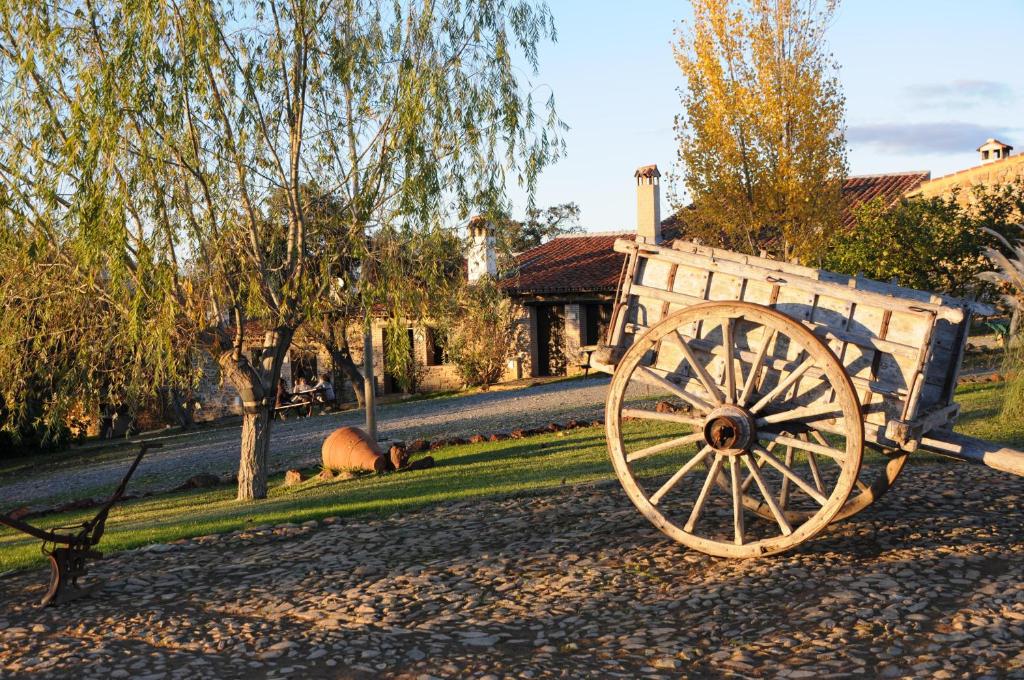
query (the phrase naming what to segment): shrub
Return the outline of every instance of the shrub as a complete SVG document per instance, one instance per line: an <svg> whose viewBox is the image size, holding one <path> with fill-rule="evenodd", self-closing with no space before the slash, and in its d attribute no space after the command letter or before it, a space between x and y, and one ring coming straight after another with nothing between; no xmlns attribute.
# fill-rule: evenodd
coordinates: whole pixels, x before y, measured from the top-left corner
<svg viewBox="0 0 1024 680"><path fill-rule="evenodd" d="M449 360L455 364L460 377L465 385L486 387L501 380L506 364L518 344L521 329L516 308L508 298L504 296L494 281L489 278L467 286L460 292L457 312L450 321L447 331L447 350Z"/></svg>
<svg viewBox="0 0 1024 680"><path fill-rule="evenodd" d="M978 287L976 275L990 266L982 253L988 239L980 225L966 215L954 198L910 198L888 208L879 201L870 202L858 209L854 228L835 237L825 257L823 265L825 269L853 275L859 273L871 279L886 280L896 277L901 285L927 290L965 296Z"/></svg>

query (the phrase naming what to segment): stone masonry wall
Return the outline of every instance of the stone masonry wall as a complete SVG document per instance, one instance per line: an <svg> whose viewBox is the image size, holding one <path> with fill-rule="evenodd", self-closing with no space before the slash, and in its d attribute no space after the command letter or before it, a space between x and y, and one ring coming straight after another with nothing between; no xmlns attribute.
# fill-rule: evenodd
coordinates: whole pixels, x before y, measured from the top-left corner
<svg viewBox="0 0 1024 680"><path fill-rule="evenodd" d="M1024 178L1024 154L1019 154L1005 159L970 168L923 183L914 194L927 198L948 195L959 188L958 199L964 206L973 203L973 188L977 186L993 186L1010 183L1018 179Z"/></svg>

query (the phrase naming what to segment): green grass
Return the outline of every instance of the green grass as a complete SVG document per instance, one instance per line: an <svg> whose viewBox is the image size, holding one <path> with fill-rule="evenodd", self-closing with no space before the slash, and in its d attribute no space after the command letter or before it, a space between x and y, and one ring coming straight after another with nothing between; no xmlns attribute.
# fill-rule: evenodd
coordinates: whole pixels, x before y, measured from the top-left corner
<svg viewBox="0 0 1024 680"><path fill-rule="evenodd" d="M970 436L988 440L1024 450L1024 422L1010 418L1002 417L1000 413L1007 390L1008 382L974 383L961 386L958 390L956 400L961 406L961 414L958 420L957 431Z"/></svg>
<svg viewBox="0 0 1024 680"><path fill-rule="evenodd" d="M101 547L107 553L153 543L231 531L259 525L298 522L327 517L400 512L442 502L523 494L614 477L607 456L603 427L593 427L517 440L449 447L432 453L438 464L432 469L379 476L372 475L344 481L323 481L315 479L291 488L282 487L282 476L272 477L269 498L260 502L239 503L234 500L235 489L226 487L169 494L128 502L113 509ZM963 407L960 432L1024 449L1024 423L1007 421L998 415L1004 383L967 384L957 395ZM42 562L37 541L10 530L0 529L0 572L32 566ZM667 434L686 432L674 424L627 423L623 429L630 448L663 441ZM92 516L91 512L73 512L36 519L44 527L73 524ZM652 475L669 473L678 462L653 457L643 472Z"/></svg>

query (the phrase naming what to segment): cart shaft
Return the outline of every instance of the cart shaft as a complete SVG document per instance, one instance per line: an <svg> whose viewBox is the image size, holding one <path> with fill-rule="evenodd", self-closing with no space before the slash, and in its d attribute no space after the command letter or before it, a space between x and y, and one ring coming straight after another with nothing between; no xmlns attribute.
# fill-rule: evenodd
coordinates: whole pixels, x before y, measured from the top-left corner
<svg viewBox="0 0 1024 680"><path fill-rule="evenodd" d="M997 444L955 433L935 433L922 439L919 449L935 453L967 462L981 464L994 469L1024 477L1024 451L1017 450Z"/></svg>

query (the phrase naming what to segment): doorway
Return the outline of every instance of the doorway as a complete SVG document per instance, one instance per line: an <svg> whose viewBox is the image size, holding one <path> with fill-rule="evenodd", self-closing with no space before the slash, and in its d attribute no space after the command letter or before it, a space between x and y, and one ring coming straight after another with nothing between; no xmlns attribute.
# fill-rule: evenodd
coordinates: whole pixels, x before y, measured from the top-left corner
<svg viewBox="0 0 1024 680"><path fill-rule="evenodd" d="M536 306L537 320L537 348L538 364L536 372L537 376L562 376L566 374L565 340L564 335L565 324L564 305L542 304Z"/></svg>

